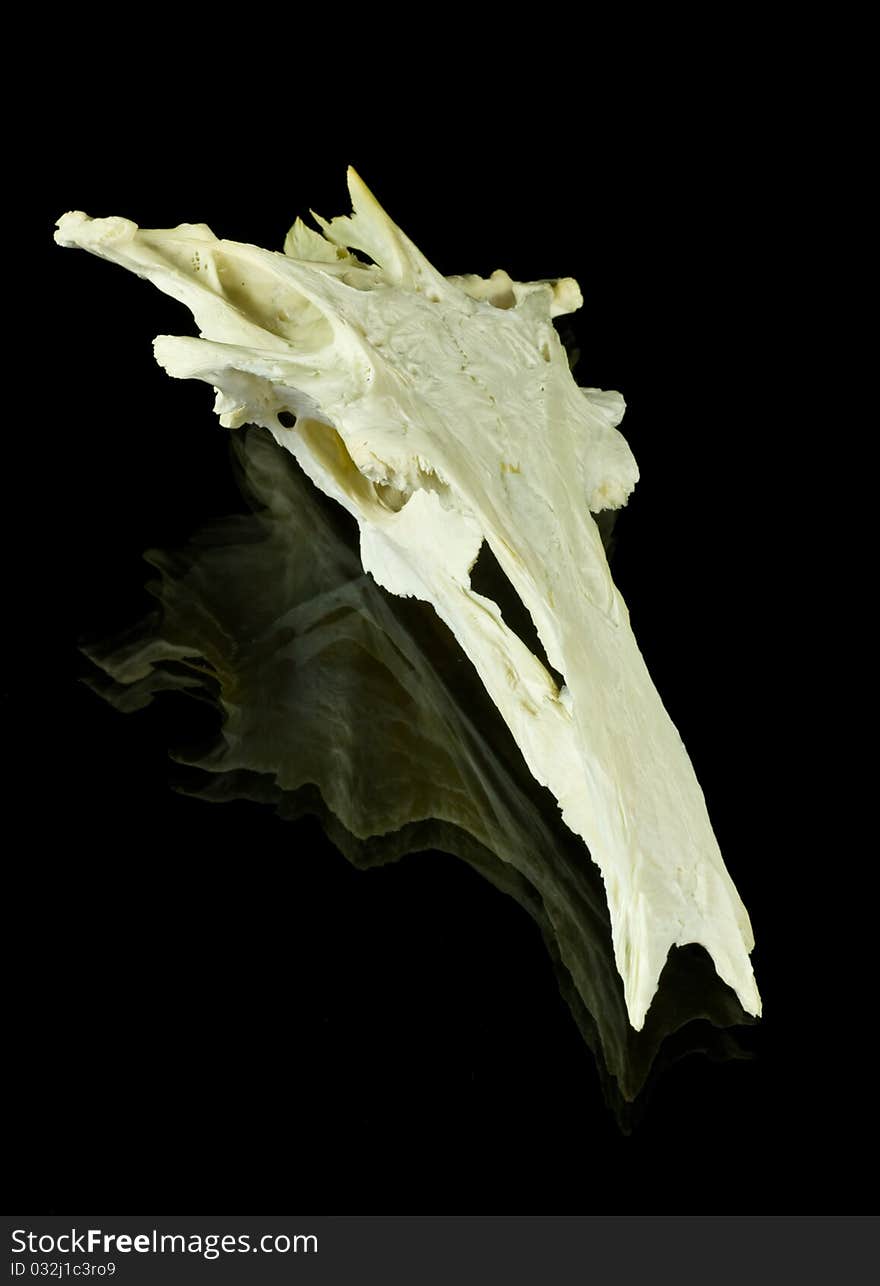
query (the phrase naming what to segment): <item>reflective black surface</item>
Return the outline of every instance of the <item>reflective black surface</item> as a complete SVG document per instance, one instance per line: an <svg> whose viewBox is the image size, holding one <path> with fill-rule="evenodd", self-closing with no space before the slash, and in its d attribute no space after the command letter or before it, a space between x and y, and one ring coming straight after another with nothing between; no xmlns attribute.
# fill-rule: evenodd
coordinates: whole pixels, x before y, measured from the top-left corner
<svg viewBox="0 0 880 1286"><path fill-rule="evenodd" d="M91 684L121 711L139 710L159 693L177 690L214 705L222 725L213 744L174 756L198 772L181 775L180 789L210 801L246 799L272 804L284 818L317 815L329 837L359 869L380 865L427 849L455 853L520 904L536 919L558 972L560 988L600 1065L606 1094L624 1129L664 1037L676 1030L678 1056L692 1047L726 1058L742 1053L734 1038L710 1031L751 1022L704 954L695 947L673 952L645 1030L631 1030L613 957L604 888L582 842L564 826L553 798L533 781L511 736L453 637L428 606L389 595L360 569L356 526L313 487L294 461L263 431L251 427L234 435L233 450L256 514L215 521L178 552L153 551L148 559L160 575L152 587L159 606L151 616L120 638L95 644L87 651L110 681L94 678ZM508 607L503 574L496 564L483 569L480 589ZM186 709L176 741L185 741Z"/></svg>
<svg viewBox="0 0 880 1286"><path fill-rule="evenodd" d="M815 528L793 513L805 421L792 419L785 323L800 215L779 198L785 172L764 115L748 113L756 81L692 78L687 60L646 98L626 76L606 95L579 78L585 100L542 118L539 140L503 115L468 112L458 126L433 96L404 147L373 94L349 93L363 124L321 139L295 125L254 127L256 75L219 109L207 143L192 145L204 106L160 123L154 83L138 112L113 113L110 88L82 77L29 161L21 217L33 236L21 255L15 322L28 341L21 370L8 372L5 704L12 1158L18 1200L43 1208L120 1207L579 1212L863 1209L868 1196L858 1171L872 1097L864 965L851 933L851 852L819 831L828 750L815 727L816 667L806 662L812 617L826 611L802 586ZM639 1051L621 1037L589 866L564 855L555 868L493 864L502 834L518 856L550 830L551 813L483 720L478 701L412 604L378 620L380 639L413 640L439 673L436 689L421 670L410 704L435 701L417 747L437 765L432 791L449 779L443 736L453 731L482 787L451 856L423 821L425 850L400 859L319 816L316 789L271 784L272 763L207 776L195 767L219 740L218 675L232 676L244 610L215 637L210 616L186 617L209 583L174 606L213 653L208 673L165 666L176 689L183 674L209 699L199 705L173 690L125 717L82 682L99 674L79 650L128 630L157 606L144 589L143 549L185 550L192 536L240 511L242 530L253 530L205 389L168 379L151 359L155 334L193 331L186 310L108 264L51 246L52 220L66 208L125 215L151 227L204 219L221 235L277 246L297 212L341 213L349 161L443 272L508 270L524 279L571 272L583 285L586 307L574 319L582 382L621 389L629 404L623 426L643 476L615 532L614 570L654 680L691 753L727 865L753 918L764 1019L753 1027L685 1026L663 1044L654 1072L699 1034L723 1061L692 1054L652 1078L634 1112L616 1099L616 1068L632 1092L646 1073L660 1030ZM405 661L377 668L361 603L346 599L347 622L366 659L362 675L390 719ZM275 588L256 581L262 636L277 649ZM562 997L558 954L597 962ZM208 787L267 796L212 804L179 792ZM565 916L549 933L545 899L562 890ZM578 1011L592 977L604 1003ZM360 796L381 815L389 803L381 791ZM178 586L192 550L164 578ZM504 873L514 897L492 885ZM295 825L277 814L305 809Z"/></svg>

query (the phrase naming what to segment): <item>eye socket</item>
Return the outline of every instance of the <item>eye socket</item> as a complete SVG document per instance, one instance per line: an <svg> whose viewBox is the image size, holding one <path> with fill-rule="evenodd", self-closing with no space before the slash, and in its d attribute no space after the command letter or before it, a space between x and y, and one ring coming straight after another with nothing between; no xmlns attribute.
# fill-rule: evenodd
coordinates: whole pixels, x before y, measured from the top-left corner
<svg viewBox="0 0 880 1286"><path fill-rule="evenodd" d="M282 427L289 429L294 427L296 423L296 417L290 412L285 410L277 413L277 417L278 421Z"/></svg>

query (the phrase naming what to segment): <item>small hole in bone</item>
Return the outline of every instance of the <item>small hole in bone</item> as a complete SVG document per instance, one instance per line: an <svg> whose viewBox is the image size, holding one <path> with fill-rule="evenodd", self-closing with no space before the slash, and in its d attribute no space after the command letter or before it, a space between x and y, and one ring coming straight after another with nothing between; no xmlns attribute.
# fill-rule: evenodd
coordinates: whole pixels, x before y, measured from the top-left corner
<svg viewBox="0 0 880 1286"><path fill-rule="evenodd" d="M396 513L401 511L413 494L411 488L401 489L391 485L375 482L374 486L376 495L380 502L386 509Z"/></svg>
<svg viewBox="0 0 880 1286"><path fill-rule="evenodd" d="M294 427L296 423L296 418L294 414L289 411L285 410L277 413L277 418L282 427L289 429Z"/></svg>

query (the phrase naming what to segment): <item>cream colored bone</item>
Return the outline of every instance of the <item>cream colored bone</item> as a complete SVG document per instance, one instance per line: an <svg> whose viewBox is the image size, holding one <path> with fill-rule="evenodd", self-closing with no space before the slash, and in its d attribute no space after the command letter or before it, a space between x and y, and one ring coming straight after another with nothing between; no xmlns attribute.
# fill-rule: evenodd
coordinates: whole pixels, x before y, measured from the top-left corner
<svg viewBox="0 0 880 1286"><path fill-rule="evenodd" d="M217 390L215 408L227 428L251 422L266 426L322 490L337 499L359 522L363 568L391 592L428 600L455 634L510 728L534 776L555 794L568 827L583 837L602 873L608 897L614 950L632 1026L640 1030L671 944L702 943L748 1012L759 1014L760 1002L748 955L754 943L747 914L724 865L689 757L647 673L590 512L624 505L639 475L632 453L616 427L625 409L619 394L577 387L551 319L583 302L574 280L520 284L499 270L488 279L441 276L379 206L357 175L348 171L353 215L319 223L322 234L296 222L281 254L219 239L203 224L149 232L122 218L94 219L76 211L59 219L56 240L118 262L190 307L201 338L159 336L156 359L174 377L203 379ZM561 691L544 666L505 624L496 605L470 588L470 571L485 539L529 610L551 665L566 677Z"/></svg>

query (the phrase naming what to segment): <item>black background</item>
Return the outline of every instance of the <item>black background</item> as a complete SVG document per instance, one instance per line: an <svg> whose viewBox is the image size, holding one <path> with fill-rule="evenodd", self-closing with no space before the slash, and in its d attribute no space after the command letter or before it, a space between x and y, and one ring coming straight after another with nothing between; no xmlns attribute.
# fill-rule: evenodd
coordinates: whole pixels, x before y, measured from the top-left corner
<svg viewBox="0 0 880 1286"><path fill-rule="evenodd" d="M608 79L597 80L582 45L568 55L523 49L512 62L485 52L476 68L452 55L402 82L370 37L354 80L313 49L288 74L286 45L267 72L265 44L245 40L196 85L159 40L149 73L132 86L125 56L70 68L46 89L50 120L31 136L20 303L28 304L26 404L12 408L6 688L13 995L7 1065L15 1078L14 1163L21 1206L287 1209L294 1205L368 1212L730 1212L862 1208L851 1160L860 1145L859 1050L838 1002L833 920L818 837L795 838L791 815L810 810L791 766L791 713L806 680L789 632L795 609L785 463L801 430L786 408L788 279L801 251L793 208L793 160L804 142L796 111L776 98L774 60L749 44L727 59L690 57L670 36L647 80L617 50ZM696 1057L671 1068L657 1086L645 1121L626 1139L604 1109L593 1064L557 991L538 933L526 915L450 856L422 854L385 869L358 873L307 823L291 827L251 804L207 805L171 792L167 749L179 736L174 698L123 718L82 686L78 641L129 624L145 607L143 549L177 545L206 518L242 508L206 387L169 380L151 359L154 334L195 332L185 309L114 266L51 245L53 219L69 208L126 216L147 227L206 221L218 235L277 248L296 214L346 212L349 162L441 271L577 277L586 301L576 320L580 382L623 391L629 405L623 426L642 478L619 524L614 569L650 670L694 760L727 863L753 919L765 1020L745 1037L755 1059L718 1066Z"/></svg>

